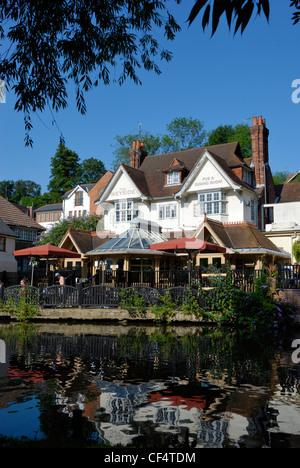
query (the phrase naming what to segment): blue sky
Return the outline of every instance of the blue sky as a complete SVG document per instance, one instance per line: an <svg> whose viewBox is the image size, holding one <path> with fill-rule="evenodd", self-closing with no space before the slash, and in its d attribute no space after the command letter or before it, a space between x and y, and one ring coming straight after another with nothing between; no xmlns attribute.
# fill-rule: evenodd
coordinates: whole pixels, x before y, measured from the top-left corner
<svg viewBox="0 0 300 468"><path fill-rule="evenodd" d="M56 126L49 111L33 116L33 148L25 148L24 143L24 130L23 115L14 111L15 97L8 92L5 104L0 104L1 141L0 146L0 180L32 180L41 185L43 192L47 190L50 174L50 159L56 152L61 130L67 147L77 152L81 160L91 157L98 158L104 162L106 169L111 169L114 136L138 132L138 124L142 123L142 130L155 134L165 134L167 124L177 117L192 117L203 121L206 130L211 130L222 124L252 123L252 116L263 115L270 132L269 141L269 155L272 172L287 170L291 173L300 169L299 157L300 105L292 102L292 82L300 77L300 23L293 27L291 19L292 13L288 0L272 0L269 25L263 16L250 23L242 36L229 33L224 17L215 36L210 39L210 29L203 33L199 19L189 29L185 22L194 0L184 0L180 7L174 7L174 14L182 25L182 30L173 42L168 43L167 48L173 52L173 59L169 64L161 64L162 75L158 76L153 72L140 72L143 85L137 86L128 81L123 85L100 86L86 96L88 111L85 117L77 112L71 89L68 109L55 114Z"/></svg>

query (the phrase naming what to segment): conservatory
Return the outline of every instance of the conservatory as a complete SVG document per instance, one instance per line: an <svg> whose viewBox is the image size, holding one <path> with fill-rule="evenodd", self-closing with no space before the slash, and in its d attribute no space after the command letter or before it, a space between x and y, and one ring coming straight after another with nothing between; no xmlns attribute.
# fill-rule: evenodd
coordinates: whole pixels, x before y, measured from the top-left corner
<svg viewBox="0 0 300 468"><path fill-rule="evenodd" d="M155 281L155 274L162 270L174 270L176 255L173 253L150 249L150 245L168 240L161 232L160 226L156 223L141 219L136 218L130 222L129 229L112 239L104 243L95 249L86 253L85 256L92 261L93 275L97 283L100 284L104 282L119 286L122 285L126 286L134 284L141 284L154 285Z"/></svg>

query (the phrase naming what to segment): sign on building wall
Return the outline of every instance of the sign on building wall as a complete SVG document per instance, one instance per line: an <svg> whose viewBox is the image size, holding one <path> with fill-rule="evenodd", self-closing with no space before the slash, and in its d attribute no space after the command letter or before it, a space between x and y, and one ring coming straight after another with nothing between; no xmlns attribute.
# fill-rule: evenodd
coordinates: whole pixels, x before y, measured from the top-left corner
<svg viewBox="0 0 300 468"><path fill-rule="evenodd" d="M201 191L218 189L224 187L229 187L229 185L219 172L211 162L207 160L201 168L197 176L187 191L190 192L195 192Z"/></svg>
<svg viewBox="0 0 300 468"><path fill-rule="evenodd" d="M123 174L112 188L110 192L106 198L107 201L110 201L124 199L128 199L139 196L136 190L125 175Z"/></svg>

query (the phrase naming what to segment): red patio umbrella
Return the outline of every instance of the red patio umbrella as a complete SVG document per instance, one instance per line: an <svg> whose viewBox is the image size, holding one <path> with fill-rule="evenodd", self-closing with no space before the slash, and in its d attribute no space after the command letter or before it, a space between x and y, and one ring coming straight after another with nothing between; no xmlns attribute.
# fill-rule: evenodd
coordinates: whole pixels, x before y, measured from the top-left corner
<svg viewBox="0 0 300 468"><path fill-rule="evenodd" d="M187 251L192 250L196 251L215 252L224 253L226 252L226 248L220 246L197 238L191 237L182 237L175 239L171 239L167 241L150 245L150 249L155 250L178 250Z"/></svg>
<svg viewBox="0 0 300 468"><path fill-rule="evenodd" d="M175 250L188 253L188 261L189 283L190 281L191 254L191 253L196 251L209 252L215 252L224 253L226 252L226 248L220 246L194 237L180 237L182 238L171 239L167 241L150 245L150 250Z"/></svg>
<svg viewBox="0 0 300 468"><path fill-rule="evenodd" d="M48 258L82 258L80 253L61 248L50 244L43 244L45 245L34 246L24 249L14 251L14 256L21 256L44 257L47 259L46 266L46 274L48 269ZM33 271L34 265L32 270L32 274L31 285L33 282Z"/></svg>
<svg viewBox="0 0 300 468"><path fill-rule="evenodd" d="M65 249L49 244L34 246L24 249L14 251L14 256L33 256L53 258L61 257L76 258L80 258L81 254L76 252Z"/></svg>

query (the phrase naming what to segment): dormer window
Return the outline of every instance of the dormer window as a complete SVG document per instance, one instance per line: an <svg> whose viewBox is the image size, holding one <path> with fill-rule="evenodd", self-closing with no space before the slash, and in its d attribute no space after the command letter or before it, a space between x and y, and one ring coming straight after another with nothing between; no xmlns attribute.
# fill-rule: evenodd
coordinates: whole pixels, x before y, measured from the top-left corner
<svg viewBox="0 0 300 468"><path fill-rule="evenodd" d="M252 171L250 171L244 168L243 171L243 181L247 183L248 185L253 186L253 175Z"/></svg>
<svg viewBox="0 0 300 468"><path fill-rule="evenodd" d="M173 185L178 185L182 183L185 176L188 172L188 171L184 165L183 162L176 158L174 158L171 164L162 171L163 172L165 173L165 184L166 186Z"/></svg>
<svg viewBox="0 0 300 468"><path fill-rule="evenodd" d="M180 184L180 175L179 171L175 171L167 173L167 185L176 185Z"/></svg>

